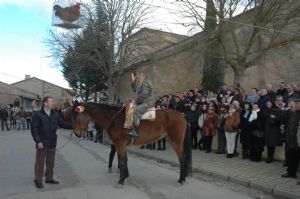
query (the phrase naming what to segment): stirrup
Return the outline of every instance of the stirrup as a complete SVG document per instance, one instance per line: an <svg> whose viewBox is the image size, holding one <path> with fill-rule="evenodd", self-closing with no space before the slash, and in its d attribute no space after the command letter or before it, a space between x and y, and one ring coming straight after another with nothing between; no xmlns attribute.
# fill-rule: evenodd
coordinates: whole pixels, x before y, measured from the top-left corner
<svg viewBox="0 0 300 199"><path fill-rule="evenodd" d="M132 130L128 132L128 136L134 137L138 137L138 135L134 129L132 129Z"/></svg>

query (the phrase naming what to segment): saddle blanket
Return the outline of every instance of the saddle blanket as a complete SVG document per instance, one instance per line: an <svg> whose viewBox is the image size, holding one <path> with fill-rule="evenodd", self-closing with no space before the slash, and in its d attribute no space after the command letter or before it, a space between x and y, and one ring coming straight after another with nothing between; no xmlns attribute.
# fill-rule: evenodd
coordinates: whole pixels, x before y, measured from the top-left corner
<svg viewBox="0 0 300 199"><path fill-rule="evenodd" d="M134 106L130 105L129 105L126 110L125 120L124 124L124 128L130 129L131 127L132 129L133 123L133 116ZM149 108L146 113L142 115L141 120L151 120L151 121L155 120L156 114L155 107L151 107L153 108Z"/></svg>

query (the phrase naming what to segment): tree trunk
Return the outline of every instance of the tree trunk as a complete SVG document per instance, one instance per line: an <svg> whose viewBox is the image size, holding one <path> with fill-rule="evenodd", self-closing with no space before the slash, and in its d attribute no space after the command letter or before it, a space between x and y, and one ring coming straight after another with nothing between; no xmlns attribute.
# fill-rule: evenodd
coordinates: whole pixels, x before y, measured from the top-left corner
<svg viewBox="0 0 300 199"><path fill-rule="evenodd" d="M89 93L90 95L89 89L86 89L85 93L85 97L84 102L88 102L89 98Z"/></svg>
<svg viewBox="0 0 300 199"><path fill-rule="evenodd" d="M244 80L245 74L245 69L235 69L234 72L234 82L238 83L242 85Z"/></svg>
<svg viewBox="0 0 300 199"><path fill-rule="evenodd" d="M97 92L95 92L94 95L94 102L97 103Z"/></svg>
<svg viewBox="0 0 300 199"><path fill-rule="evenodd" d="M111 79L109 79L108 82L108 102L113 103L114 101L115 92L115 88Z"/></svg>
<svg viewBox="0 0 300 199"><path fill-rule="evenodd" d="M204 31L206 35L207 40L205 45L204 56L203 76L202 83L202 89L207 90L215 90L219 87L222 82L224 78L224 67L221 63L221 47L220 42L217 35L214 35L214 31L216 30L217 24L217 20L214 3L213 0L209 0L207 1L206 10L206 15Z"/></svg>

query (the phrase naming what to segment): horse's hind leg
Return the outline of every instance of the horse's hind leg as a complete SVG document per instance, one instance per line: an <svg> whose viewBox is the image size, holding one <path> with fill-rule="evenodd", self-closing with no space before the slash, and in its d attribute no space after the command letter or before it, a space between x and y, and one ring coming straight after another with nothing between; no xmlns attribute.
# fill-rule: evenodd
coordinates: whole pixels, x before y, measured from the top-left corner
<svg viewBox="0 0 300 199"><path fill-rule="evenodd" d="M183 184L183 183L185 180L184 163L183 147L181 145L179 140L178 139L178 138L173 137L169 137L169 142L172 146L173 148L176 152L177 156L179 160L180 166L180 174L179 178L178 183Z"/></svg>
<svg viewBox="0 0 300 199"><path fill-rule="evenodd" d="M178 182L178 183L183 184L184 181L185 183L185 177L186 177L184 173L184 159L182 158L178 161L180 161L180 176Z"/></svg>
<svg viewBox="0 0 300 199"><path fill-rule="evenodd" d="M170 143L176 152L180 165L180 174L178 182L182 184L184 183L187 175L187 166L188 168L187 161L187 157L184 151L184 146L190 137L185 137L186 135L187 124L184 122L180 122L178 121L176 129L169 129L167 133L168 135L168 139ZM190 147L192 146L188 146L186 147Z"/></svg>

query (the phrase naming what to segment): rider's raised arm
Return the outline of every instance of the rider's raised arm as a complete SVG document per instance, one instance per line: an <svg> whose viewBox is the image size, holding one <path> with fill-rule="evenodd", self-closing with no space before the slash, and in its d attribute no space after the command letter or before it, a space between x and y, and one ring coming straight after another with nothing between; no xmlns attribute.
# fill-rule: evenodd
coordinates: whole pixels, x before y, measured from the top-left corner
<svg viewBox="0 0 300 199"><path fill-rule="evenodd" d="M131 88L133 92L136 92L137 85L137 81L136 80L131 83Z"/></svg>

